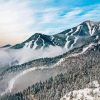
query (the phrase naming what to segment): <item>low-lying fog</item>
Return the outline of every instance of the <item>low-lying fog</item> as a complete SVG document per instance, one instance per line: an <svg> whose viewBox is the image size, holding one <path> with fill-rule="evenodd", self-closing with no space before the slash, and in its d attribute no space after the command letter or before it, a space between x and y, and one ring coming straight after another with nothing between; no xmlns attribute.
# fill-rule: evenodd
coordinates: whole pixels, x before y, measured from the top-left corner
<svg viewBox="0 0 100 100"><path fill-rule="evenodd" d="M56 47L50 46L49 48L46 48L46 49L33 50L33 49L29 49L29 48L23 48L23 49L8 49L8 48L6 49L5 48L0 48L0 74L2 72L2 68L7 68L8 66L15 65L15 64L21 64L33 60L33 59L38 59L38 58L45 58L45 57L54 57L54 56L57 56L63 54L65 52L65 50L57 46ZM0 80L0 94L5 91L4 90L8 88L8 90L6 90L5 92L7 91L9 91L9 82L11 82L11 84L15 84L13 85L14 87L10 87L10 88L12 88L12 92L14 93L14 92L19 91L24 89L27 88L29 85L32 85L33 83L39 82L40 80L43 81L50 77L51 76L57 73L52 71L49 71L46 69L45 70L34 70L24 74L24 75L20 75L20 77L17 78L16 80L13 81L11 81L13 79L16 78L16 75L19 75L20 74L20 72L16 72L16 73L11 73L9 75L4 77L4 79L3 80ZM22 71L21 73L23 73ZM10 86L12 86L12 85L10 85ZM44 77L44 76L46 76ZM41 66L42 67L42 66ZM50 69L51 70L51 69ZM14 74L14 75L13 75Z"/></svg>
<svg viewBox="0 0 100 100"><path fill-rule="evenodd" d="M0 48L0 68L4 66L9 66L13 65L20 64L30 61L34 59L42 58L47 57L52 57L57 56L64 53L65 51L65 50L57 46L53 47L54 46L51 46L45 49L34 50L32 49L27 48L19 49L8 49Z"/></svg>

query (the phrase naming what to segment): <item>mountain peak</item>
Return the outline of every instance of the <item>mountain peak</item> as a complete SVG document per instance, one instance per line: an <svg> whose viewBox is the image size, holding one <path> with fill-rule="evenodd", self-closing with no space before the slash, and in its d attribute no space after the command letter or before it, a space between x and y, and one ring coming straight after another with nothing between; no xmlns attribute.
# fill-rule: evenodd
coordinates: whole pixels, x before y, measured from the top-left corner
<svg viewBox="0 0 100 100"><path fill-rule="evenodd" d="M82 23L87 23L91 25L96 25L100 24L100 22L99 22L88 20L87 20Z"/></svg>
<svg viewBox="0 0 100 100"><path fill-rule="evenodd" d="M36 34L32 34L35 35L42 35L42 33L34 33Z"/></svg>
<svg viewBox="0 0 100 100"><path fill-rule="evenodd" d="M70 29L64 31L54 35L48 35L40 33L36 33L34 34L28 39L22 43L20 44L15 45L14 48L25 48L23 47L27 48L38 49L43 48L41 49L49 47L50 45L53 46L58 46L64 48L66 48L68 50L72 49L78 47L76 46L84 45L84 43L91 42L89 43L93 42L97 42L99 40L100 34L99 36L100 30L100 26L96 23L98 22L89 21L91 20L87 20L85 21L79 25Z"/></svg>
<svg viewBox="0 0 100 100"><path fill-rule="evenodd" d="M23 42L28 42L34 40L36 38L37 38L43 34L41 33L37 33L33 34L30 38Z"/></svg>
<svg viewBox="0 0 100 100"><path fill-rule="evenodd" d="M92 21L90 20L86 20L81 23L90 23Z"/></svg>

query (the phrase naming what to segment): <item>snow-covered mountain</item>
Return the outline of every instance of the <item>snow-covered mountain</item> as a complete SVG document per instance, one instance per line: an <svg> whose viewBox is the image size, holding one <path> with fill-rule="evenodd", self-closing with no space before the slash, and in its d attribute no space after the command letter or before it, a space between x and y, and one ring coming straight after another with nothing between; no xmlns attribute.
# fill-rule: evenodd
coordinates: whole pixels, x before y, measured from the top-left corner
<svg viewBox="0 0 100 100"><path fill-rule="evenodd" d="M88 21L86 21L71 29L66 30L60 33L53 35L46 35L38 33L35 34L31 37L22 43L13 46L5 51L9 51L10 57L12 52L16 56L12 57L13 61L17 56L17 61L20 61L21 65L14 65L1 70L0 77L1 94L16 92L20 92L18 91L21 90L22 84L23 86L22 90L25 89L26 93L23 92L23 91L17 94L5 97L2 100L6 100L5 98L9 100L17 98L22 98L22 97L30 100L30 95L34 96L37 100L47 100L47 98L51 98L48 100L79 100L77 99L81 100L80 98L84 98L82 100L98 100L99 95L100 91L99 92L100 74L99 76L100 70L100 23L96 22ZM59 54L63 51L62 50L69 51L62 54ZM76 98L76 99L69 99L70 97L72 98L75 94ZM52 76L55 79L46 80ZM89 82L93 82L88 85L90 86L90 87L86 87L86 86ZM63 49L58 53L60 47L61 48ZM33 86L26 89L24 88L26 88L31 85ZM45 80L47 81L45 82L41 83L40 81L44 81ZM91 85L92 84L94 84L94 87L91 87ZM23 85L24 82L28 84ZM38 99L42 97L44 97L42 99ZM59 55L54 55L56 53ZM21 62L27 62L25 63L21 64L23 63ZM22 100L24 99L20 99L18 100ZM25 58L28 57L27 59Z"/></svg>
<svg viewBox="0 0 100 100"><path fill-rule="evenodd" d="M70 50L71 49L76 48L85 44L87 44L91 42L98 42L100 38L100 23L98 22L86 21L84 22L79 25L75 27L64 31L54 35L45 35L40 33L36 33L28 39L25 41L21 43L17 44L13 46L12 47L12 48L17 49L24 48L39 49L43 49L50 46L59 46L66 49L66 50Z"/></svg>

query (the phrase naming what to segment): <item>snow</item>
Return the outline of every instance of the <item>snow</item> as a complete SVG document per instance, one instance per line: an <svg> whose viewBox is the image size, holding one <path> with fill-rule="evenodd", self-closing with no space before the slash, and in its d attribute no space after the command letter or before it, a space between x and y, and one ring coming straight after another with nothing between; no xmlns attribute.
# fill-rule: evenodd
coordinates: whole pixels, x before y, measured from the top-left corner
<svg viewBox="0 0 100 100"><path fill-rule="evenodd" d="M89 22L87 22L87 24L89 31L90 35L93 36L95 32L95 26L92 30L91 27L95 25L92 23L91 22L91 26Z"/></svg>
<svg viewBox="0 0 100 100"><path fill-rule="evenodd" d="M71 54L65 58L60 59L55 65L56 67L56 65L60 65L64 60L70 57L75 57L85 53L88 49L95 45L95 44L92 43L87 46L88 47L83 48L83 50L81 52L77 53Z"/></svg>
<svg viewBox="0 0 100 100"><path fill-rule="evenodd" d="M63 58L59 60L55 65L56 66L61 64L65 59L66 58Z"/></svg>
<svg viewBox="0 0 100 100"><path fill-rule="evenodd" d="M25 43L24 49L25 48L30 48L33 41L32 41Z"/></svg>
<svg viewBox="0 0 100 100"><path fill-rule="evenodd" d="M73 49L74 44L76 44L76 43L79 38L80 37L75 37L74 42L71 46L70 48Z"/></svg>
<svg viewBox="0 0 100 100"><path fill-rule="evenodd" d="M87 24L89 31L89 32L92 37L92 33L90 24L87 22Z"/></svg>
<svg viewBox="0 0 100 100"><path fill-rule="evenodd" d="M35 40L34 45L32 49L36 49L37 45L37 44Z"/></svg>
<svg viewBox="0 0 100 100"><path fill-rule="evenodd" d="M51 39L53 42L54 37L52 34Z"/></svg>
<svg viewBox="0 0 100 100"><path fill-rule="evenodd" d="M43 46L41 47L42 51L45 45L44 40L42 38L43 43L42 41L43 45Z"/></svg>
<svg viewBox="0 0 100 100"><path fill-rule="evenodd" d="M68 33L74 32L69 36L73 36L76 32L78 32L81 26L80 24L78 27L77 25L77 29L73 32L73 29L71 29L71 31L67 33L66 34L67 38L66 39L66 43L64 47L65 49L66 47L66 50L72 49L74 44L76 43L79 37L75 36L74 42L69 49L68 46L70 42L71 41L67 39L69 38Z"/></svg>
<svg viewBox="0 0 100 100"><path fill-rule="evenodd" d="M100 39L99 38L98 34L96 37L96 40Z"/></svg>
<svg viewBox="0 0 100 100"><path fill-rule="evenodd" d="M82 25L78 25L76 30L75 31L74 33L73 31L73 35L78 32L81 26Z"/></svg>
<svg viewBox="0 0 100 100"><path fill-rule="evenodd" d="M100 86L98 82L99 81L94 81L91 83L89 84L94 84L95 87L93 88L86 88L78 90L75 90L68 93L59 100L99 100L100 100ZM73 99L71 99L71 98L72 98Z"/></svg>
<svg viewBox="0 0 100 100"><path fill-rule="evenodd" d="M68 46L70 42L69 39L68 41L69 36L67 36L66 41L64 48L67 50L68 50Z"/></svg>
<svg viewBox="0 0 100 100"><path fill-rule="evenodd" d="M95 87L96 88L100 86L100 83L99 85L98 81L94 81L90 83L89 82L88 87Z"/></svg>
<svg viewBox="0 0 100 100"><path fill-rule="evenodd" d="M28 47L28 43L25 43L25 46L22 48L27 48Z"/></svg>
<svg viewBox="0 0 100 100"><path fill-rule="evenodd" d="M33 40L26 43L25 44L24 48L31 48L31 46L33 41ZM36 42L37 42L40 37L40 35L36 40L35 42L34 40L34 44L32 48L34 50L35 50L37 46L38 46Z"/></svg>
<svg viewBox="0 0 100 100"><path fill-rule="evenodd" d="M91 34L93 35L95 31L95 29L94 27Z"/></svg>
<svg viewBox="0 0 100 100"><path fill-rule="evenodd" d="M69 57L73 57L78 56L85 53L87 50L93 46L95 45L92 43L87 46L88 47L83 48L83 50L79 53L75 53L70 55Z"/></svg>
<svg viewBox="0 0 100 100"><path fill-rule="evenodd" d="M34 43L34 45L32 49L36 49L37 45L38 47L37 42L40 37L41 36L39 36Z"/></svg>
<svg viewBox="0 0 100 100"><path fill-rule="evenodd" d="M68 57L73 57L83 54L90 48L96 44L91 43L91 45L90 43L87 47L83 48L83 50L79 53L72 54Z"/></svg>
<svg viewBox="0 0 100 100"><path fill-rule="evenodd" d="M98 44L100 44L100 40L99 39Z"/></svg>
<svg viewBox="0 0 100 100"><path fill-rule="evenodd" d="M21 72L17 75L12 78L9 82L8 84L8 88L2 93L0 95L2 96L6 94L7 93L11 93L13 89L14 85L17 80L17 79L26 74L37 69L42 69L40 70L46 69L50 69L54 67L55 66L49 67L51 66L47 67L42 67L44 66L40 67L35 67L25 70Z"/></svg>
<svg viewBox="0 0 100 100"><path fill-rule="evenodd" d="M31 48L32 42L31 40L28 45L28 48Z"/></svg>
<svg viewBox="0 0 100 100"><path fill-rule="evenodd" d="M68 34L73 32L73 29L71 29L68 33L64 34L67 36Z"/></svg>
<svg viewBox="0 0 100 100"><path fill-rule="evenodd" d="M87 46L88 47L83 48L82 54L83 53L85 52L95 44L92 43Z"/></svg>

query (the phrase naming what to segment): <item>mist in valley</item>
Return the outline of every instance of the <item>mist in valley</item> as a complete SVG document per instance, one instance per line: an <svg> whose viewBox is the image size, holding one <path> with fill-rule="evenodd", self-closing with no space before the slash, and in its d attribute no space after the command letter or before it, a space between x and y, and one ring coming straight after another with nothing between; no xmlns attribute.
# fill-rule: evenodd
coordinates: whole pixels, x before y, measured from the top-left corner
<svg viewBox="0 0 100 100"><path fill-rule="evenodd" d="M35 59L49 57L53 57L63 54L66 50L62 48L57 46L53 47L54 46L49 46L48 48L35 50L27 48L17 49L8 49L0 48L0 68L9 66L18 65L28 62Z"/></svg>
<svg viewBox="0 0 100 100"><path fill-rule="evenodd" d="M15 93L19 91L21 91L27 87L32 85L33 84L37 82L43 81L49 78L49 77L57 75L56 73L57 73L56 71L54 72L51 65L51 68L50 66L45 68L44 66L40 66L42 67L39 69L36 68L30 69L25 70L16 72L14 73L10 73L10 74L6 76L5 75L3 80L0 80L0 94L3 94L11 92L11 93ZM1 47L0 52L2 55L0 55L0 69L4 68L4 70L9 67L13 65L15 65L19 64L19 65L32 60L40 58L50 57L54 57L64 53L65 51L66 50L62 48L57 46L56 47L50 46L50 47L43 49L35 50L27 48L19 49L20 50L16 49L6 49L2 48ZM0 74L2 72L1 70Z"/></svg>

